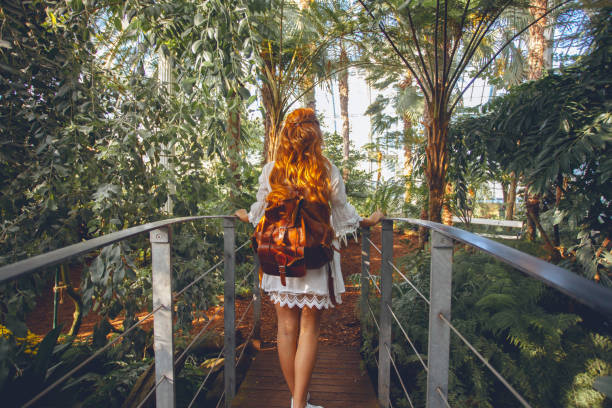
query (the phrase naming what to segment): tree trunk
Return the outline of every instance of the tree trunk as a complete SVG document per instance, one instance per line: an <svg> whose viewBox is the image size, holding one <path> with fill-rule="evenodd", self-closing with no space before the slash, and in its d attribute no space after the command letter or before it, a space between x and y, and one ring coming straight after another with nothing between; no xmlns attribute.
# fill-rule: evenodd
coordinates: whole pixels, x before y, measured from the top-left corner
<svg viewBox="0 0 612 408"><path fill-rule="evenodd" d="M544 56L546 52L547 44L545 33L548 21L548 17L544 17L536 23L529 27L528 50L528 56L527 60L528 66L528 80L534 80L539 79L542 75L542 70L545 65L544 62ZM530 2L529 11L534 20L539 18L547 12L547 0L531 0Z"/></svg>
<svg viewBox="0 0 612 408"><path fill-rule="evenodd" d="M562 186L564 183L563 177L560 174L557 178L557 185L555 189L555 206L557 209L561 201L563 195L563 191ZM553 242L556 247L560 247L561 243L560 242L560 232L558 224L553 224Z"/></svg>
<svg viewBox="0 0 612 408"><path fill-rule="evenodd" d="M509 187L510 185L506 181L502 179L500 182L502 189L502 202L501 211L505 214L507 206L508 198Z"/></svg>
<svg viewBox="0 0 612 408"><path fill-rule="evenodd" d="M404 141L403 139L404 151L404 175L406 179L405 186L405 195L404 199L406 203L410 203L411 197L411 177L413 169L412 158L412 121L409 115L405 111L402 116L403 122L403 133ZM404 79L399 84L400 89L403 90L412 85L412 75L408 72Z"/></svg>
<svg viewBox="0 0 612 408"><path fill-rule="evenodd" d="M349 98L348 77L348 67L346 69L340 72L338 81L339 91L342 126L343 150L344 169L343 176L344 180L346 181L349 171L347 163L349 158L349 123L348 102ZM348 59L346 51L343 45L341 43L340 58L339 62L341 66L346 67L348 63Z"/></svg>
<svg viewBox="0 0 612 408"><path fill-rule="evenodd" d="M261 85L262 102L264 109L264 124L265 128L264 143L264 150L262 160L264 164L274 160L277 144L277 138L280 133L282 122L281 111L280 107L275 104L275 100L278 101L279 97L275 98L269 86L265 83Z"/></svg>
<svg viewBox="0 0 612 408"><path fill-rule="evenodd" d="M526 194L525 206L527 215L527 236L530 241L535 241L536 237L536 233L537 225L539 218L539 213L540 211L539 206L540 202L539 195L531 195L527 193Z"/></svg>
<svg viewBox="0 0 612 408"><path fill-rule="evenodd" d="M528 67L528 80L537 80L542 76L542 72L544 65L544 56L547 43L545 35L545 30L548 18L544 17L529 28L528 49L528 57L527 61ZM525 202L527 214L528 239L534 241L536 236L536 230L539 224L539 206L540 202L539 195L530 195L526 188L526 198ZM547 5L547 0L531 0L529 10L530 13L534 19L539 18L546 13Z"/></svg>
<svg viewBox="0 0 612 408"><path fill-rule="evenodd" d="M426 155L427 161L425 171L429 189L429 221L441 222L441 212L444 202L444 196L446 188L446 175L448 167L447 135L449 123L447 112L434 112L434 106L426 105L424 114L425 133L427 138Z"/></svg>
<svg viewBox="0 0 612 408"><path fill-rule="evenodd" d="M312 85L314 84L314 80L309 76L309 77L305 79L305 88L311 87L306 92L304 96L304 104L306 108L310 108L314 110L316 113L316 108L315 87Z"/></svg>
<svg viewBox="0 0 612 408"><path fill-rule="evenodd" d="M302 89L306 92L304 95L304 107L313 109L316 113L316 104L314 83L314 76L309 74L304 77L304 82L302 85ZM299 8L303 11L309 9L313 0L299 0L298 3ZM310 44L310 53L313 53L315 48L314 44Z"/></svg>
<svg viewBox="0 0 612 408"><path fill-rule="evenodd" d="M517 177L514 171L511 174L511 179L510 184L508 188L507 199L506 203L505 218L508 220L512 220L514 217L515 204L516 200L517 184Z"/></svg>
<svg viewBox="0 0 612 408"><path fill-rule="evenodd" d="M264 125L264 138L263 155L262 160L264 164L268 162L271 143L270 136L272 132L272 123L271 112L273 103L272 100L272 96L270 88L267 84L263 83L261 87L262 104L264 108L262 113ZM273 146L273 140L272 143Z"/></svg>
<svg viewBox="0 0 612 408"><path fill-rule="evenodd" d="M446 225L453 225L452 219L453 215L450 207L448 199L453 192L452 184L448 182L446 184L444 202L442 210L442 223Z"/></svg>
<svg viewBox="0 0 612 408"><path fill-rule="evenodd" d="M424 249L425 245L425 244L428 240L428 232L429 232L428 228L427 228L423 226L419 226L418 229L418 245L419 249ZM424 207L421 211L420 215L420 219L425 220L427 220L428 216L428 212Z"/></svg>
<svg viewBox="0 0 612 408"><path fill-rule="evenodd" d="M238 166L241 159L240 149L241 141L241 131L240 112L238 108L239 104L234 104L235 108L231 109L228 109L228 121L229 151L228 157L230 170L233 176L235 188L230 188L230 197L235 198L236 196L236 192L242 187L240 175L238 171ZM232 105L232 101L236 98L240 98L236 95L229 98L228 108Z"/></svg>
<svg viewBox="0 0 612 408"><path fill-rule="evenodd" d="M411 196L411 178L413 169L412 160L412 145L409 138L412 131L412 122L408 116L404 115L403 121L404 145L404 174L406 179L405 186L405 202L410 204Z"/></svg>
<svg viewBox="0 0 612 408"><path fill-rule="evenodd" d="M165 86L169 95L173 94L173 83L175 82L173 70L173 57L165 55L165 54L161 48L158 53L159 60L158 65L158 80L161 88ZM169 145L162 144L160 147L162 151L160 158L161 165L172 173L175 168L170 160L170 156L174 156L175 152L175 144ZM170 215L173 214L173 204L171 195L176 194L176 185L172 180L168 180L168 194L164 209L166 213ZM169 156L165 151L169 150Z"/></svg>
<svg viewBox="0 0 612 408"><path fill-rule="evenodd" d="M527 213L528 219L533 225L540 233L542 238L544 241L544 245L549 254L551 261L556 262L561 259L561 254L559 250L554 245L551 241L546 232L543 228L539 219L539 196L536 195L537 199L537 207L527 204Z"/></svg>
<svg viewBox="0 0 612 408"><path fill-rule="evenodd" d="M383 155L379 147L379 149L377 152L377 184L378 186L381 182L382 174L382 159Z"/></svg>

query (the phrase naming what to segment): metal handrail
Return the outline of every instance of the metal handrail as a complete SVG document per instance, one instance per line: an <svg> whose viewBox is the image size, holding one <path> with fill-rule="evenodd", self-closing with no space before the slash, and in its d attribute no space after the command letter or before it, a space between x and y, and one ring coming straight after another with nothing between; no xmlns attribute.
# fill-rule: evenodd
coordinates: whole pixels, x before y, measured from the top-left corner
<svg viewBox="0 0 612 408"><path fill-rule="evenodd" d="M585 278L560 267L487 238L454 227L420 219L406 218L389 218L387 219L420 225L436 231L450 238L479 249L508 264L532 277L542 281L548 286L552 287L580 302L594 309L612 317L612 291Z"/></svg>
<svg viewBox="0 0 612 408"><path fill-rule="evenodd" d="M34 403L56 386L157 312L154 323L155 372L157 383L147 396L143 403L155 392L157 399L157 406L168 407L175 407L174 374L174 365L185 356L189 349L208 327L204 327L177 360L173 361L174 348L173 344L172 303L183 293L212 270L224 264L225 287L223 292L232 300L234 295L235 273L235 254L250 243L250 239L235 249L235 215L206 215L174 218L158 221L137 226L58 249L11 264L0 267L0 283L25 276L37 270L59 264L67 260L143 233L150 232L152 275L152 280L158 284L153 286L153 302L154 310L145 317L44 390L27 403L26 406ZM224 251L224 260L215 265L181 290L178 294L172 295L171 240L171 225L200 220L204 219L223 219ZM226 357L225 378L225 393L228 397L226 403L228 407L235 392L235 368L233 363L228 365ZM254 334L259 320L258 313L261 309L259 297L255 296L240 319L239 325L255 302L254 318L255 324L250 336ZM225 329L227 334L228 325L234 325L235 305L231 302L224 310ZM226 350L231 350L230 354L232 361L235 355L233 336L225 336L225 344L220 353ZM254 268L244 279L242 283L254 273Z"/></svg>
<svg viewBox="0 0 612 408"><path fill-rule="evenodd" d="M212 215L208 216L196 216L180 217L148 223L112 233L71 245L4 266L0 267L0 283L17 278L26 274L31 273L39 269L56 265L68 259L91 252L92 251L143 233L176 224L203 219L220 218L236 218L235 216L219 215Z"/></svg>
<svg viewBox="0 0 612 408"><path fill-rule="evenodd" d="M362 298L360 306L371 314L379 333L378 374L379 404L384 407L390 407L390 366L395 363L390 352L391 342L390 330L394 319L427 372L427 405L436 408L450 407L447 397L451 331L461 339L468 347L518 400L522 406L530 408L529 404L450 322L451 314L453 248L456 243L467 244L486 253L555 289L608 317L612 316L612 291L570 271L482 236L449 226L425 220L399 217L383 218L382 233L382 248L376 247L369 238L369 228L363 228L362 255ZM425 227L431 230L430 294L429 299L393 264L393 221L405 222ZM429 305L428 361L425 365L404 328L392 309L392 275L395 270ZM378 322L368 301L370 271L369 258L372 245L382 256L380 276L381 280L380 317ZM396 370L400 383L404 381Z"/></svg>

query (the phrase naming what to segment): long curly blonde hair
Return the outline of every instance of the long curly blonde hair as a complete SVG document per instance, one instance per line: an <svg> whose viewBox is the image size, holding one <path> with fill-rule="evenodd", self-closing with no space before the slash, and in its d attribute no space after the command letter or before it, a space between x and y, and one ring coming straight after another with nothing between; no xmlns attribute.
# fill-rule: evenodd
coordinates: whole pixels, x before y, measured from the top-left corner
<svg viewBox="0 0 612 408"><path fill-rule="evenodd" d="M330 197L330 174L329 163L322 153L322 134L314 110L309 108L299 108L290 113L285 120L280 136L274 167L271 172L270 177L271 192L267 196L267 201L280 201L300 196L310 201L328 204Z"/></svg>

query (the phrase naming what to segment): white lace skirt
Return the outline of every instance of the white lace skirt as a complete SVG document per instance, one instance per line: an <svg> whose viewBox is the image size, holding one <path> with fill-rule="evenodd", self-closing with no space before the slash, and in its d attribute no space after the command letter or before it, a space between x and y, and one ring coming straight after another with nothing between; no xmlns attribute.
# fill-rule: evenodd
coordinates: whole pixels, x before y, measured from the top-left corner
<svg viewBox="0 0 612 408"><path fill-rule="evenodd" d="M286 287L281 284L280 277L264 274L262 280L262 289L267 292L273 302L282 306L287 306L291 308L295 306L302 308L306 306L311 308L326 309L333 307L330 297L328 286L328 275L327 266L317 269L308 269L304 277L294 278L286 277ZM345 288L340 267L340 254L334 250L334 257L331 266L335 299L337 304L341 304L341 294L345 292ZM334 240L334 245L338 248L338 242Z"/></svg>

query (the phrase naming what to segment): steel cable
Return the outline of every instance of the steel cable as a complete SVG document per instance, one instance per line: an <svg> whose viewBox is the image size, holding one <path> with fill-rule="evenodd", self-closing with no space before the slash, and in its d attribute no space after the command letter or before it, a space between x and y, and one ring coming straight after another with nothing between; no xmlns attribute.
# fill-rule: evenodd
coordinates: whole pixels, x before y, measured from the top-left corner
<svg viewBox="0 0 612 408"><path fill-rule="evenodd" d="M224 260L222 260L210 268L205 272L186 286L173 296L173 301L177 299L188 289L196 283L198 282L206 276L212 271L216 269L222 264L223 264ZM239 247L233 252L236 253L241 249L244 248L247 244L251 242L249 238Z"/></svg>
<svg viewBox="0 0 612 408"><path fill-rule="evenodd" d="M410 285L425 302L429 305L431 305L430 300L425 297L419 290L402 272L390 261L389 262L390 266Z"/></svg>
<svg viewBox="0 0 612 408"><path fill-rule="evenodd" d="M438 388L437 386L436 391L440 396L442 400L447 408L451 408L451 407L443 393L439 386Z"/></svg>
<svg viewBox="0 0 612 408"><path fill-rule="evenodd" d="M485 365L514 396L518 399L521 404L525 407L531 408L531 405L516 391L496 369L484 358L464 336L445 318L443 314L439 313L439 318L447 324L453 331L466 345Z"/></svg>
<svg viewBox="0 0 612 408"><path fill-rule="evenodd" d="M402 388L407 399L411 407L414 408L414 406L409 395L407 391L404 383L398 369L389 349L389 348L385 343L384 345L390 360L393 366Z"/></svg>
<svg viewBox="0 0 612 408"><path fill-rule="evenodd" d="M390 306L391 305L386 304L393 317L398 324L399 327L408 342L421 363L426 372L428 372L428 368L426 364L424 362L416 348L404 329L398 318L393 311Z"/></svg>
<svg viewBox="0 0 612 408"><path fill-rule="evenodd" d="M197 397L201 391L216 365L217 364L213 363L210 368L206 376L203 381L200 385L188 407L188 408L192 407ZM224 352L225 348L224 346L217 355L215 359L217 362L223 352Z"/></svg>
<svg viewBox="0 0 612 408"><path fill-rule="evenodd" d="M152 394L156 391L159 386L163 381L168 379L164 374L157 383L146 395L137 406L136 408L141 408L148 400Z"/></svg>
<svg viewBox="0 0 612 408"><path fill-rule="evenodd" d="M241 352L237 359L236 364L235 366L237 367L239 362L243 355L247 347L247 345L250 341L254 333L255 326L251 330L251 331L245 342L245 345L241 351Z"/></svg>
<svg viewBox="0 0 612 408"><path fill-rule="evenodd" d="M211 317L208 322L193 339L190 343L181 354L175 361L175 365L185 356L193 345L200 337L210 325L214 320L214 319L223 309L224 308L219 308Z"/></svg>
<svg viewBox="0 0 612 408"><path fill-rule="evenodd" d="M382 251L372 242L370 238L366 238L369 243L373 246L378 253L382 255Z"/></svg>
<svg viewBox="0 0 612 408"><path fill-rule="evenodd" d="M204 379L202 383L201 383L192 400L188 406L188 408L192 407L194 403L210 375L215 366L216 365L212 365L211 368ZM243 313L238 323L235 327L239 326L242 322L247 313L254 301L254 299L253 298ZM224 351L225 350L225 346L224 346L219 353L216 358L217 361L221 355Z"/></svg>
<svg viewBox="0 0 612 408"><path fill-rule="evenodd" d="M189 350L197 340L205 331L210 325L213 321L214 317L215 317L224 309L219 308L213 315L208 322L200 331L194 338L181 354L175 361L175 365L186 355ZM254 300L252 300L243 314L241 319L238 324L240 324L246 313L250 308Z"/></svg>
<svg viewBox="0 0 612 408"><path fill-rule="evenodd" d="M224 390L221 395L219 399L215 408L219 408L220 406L221 401L223 401L225 393L225 390Z"/></svg>
<svg viewBox="0 0 612 408"><path fill-rule="evenodd" d="M381 290L378 284L377 284L375 276L368 272L368 277L372 282L377 290L379 294L382 294Z"/></svg>
<svg viewBox="0 0 612 408"><path fill-rule="evenodd" d="M380 332L380 327L377 320L376 319L371 307L369 303L370 302L366 302L367 305L371 315L372 315L373 320L379 332Z"/></svg>
<svg viewBox="0 0 612 408"><path fill-rule="evenodd" d="M136 323L131 326L117 337L103 347L99 349L93 354L46 388L25 404L24 404L22 408L26 408L31 406L50 391L72 375L77 371L110 347L129 333L134 329L142 324L146 320L163 307L163 305L160 305Z"/></svg>
<svg viewBox="0 0 612 408"><path fill-rule="evenodd" d="M253 304L255 300L255 298L253 297L245 310L242 315L238 322L234 327L239 327L247 313Z"/></svg>
<svg viewBox="0 0 612 408"><path fill-rule="evenodd" d="M254 273L257 268L256 264L244 277L240 283L236 286L241 286L245 283L249 276L250 276Z"/></svg>

